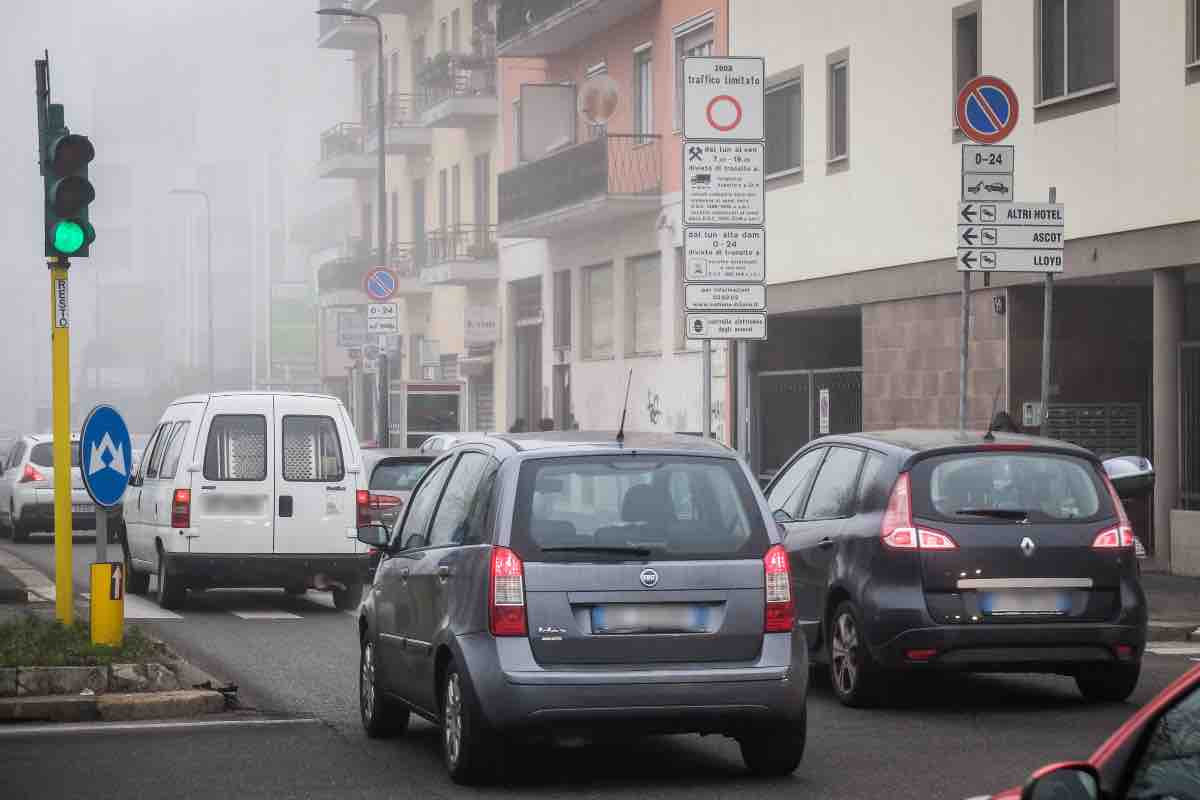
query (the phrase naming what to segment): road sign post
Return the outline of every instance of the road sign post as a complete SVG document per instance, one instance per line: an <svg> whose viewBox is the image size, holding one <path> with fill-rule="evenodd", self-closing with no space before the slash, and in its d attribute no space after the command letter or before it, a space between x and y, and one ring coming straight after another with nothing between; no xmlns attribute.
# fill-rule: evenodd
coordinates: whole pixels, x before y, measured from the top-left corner
<svg viewBox="0 0 1200 800"><path fill-rule="evenodd" d="M388 354L386 348L382 348L378 359L377 424L378 429L376 438L382 448L390 445L390 381L388 367ZM396 274L391 270L381 266L368 271L364 279L364 290L374 304L385 304L393 298L399 286ZM368 317L368 333L371 333L370 321ZM381 210L381 221L384 216Z"/></svg>
<svg viewBox="0 0 1200 800"><path fill-rule="evenodd" d="M73 529L71 494L71 456L70 417L70 359L69 260L64 257L49 257L48 262L51 275L52 406L53 461L56 474L64 477L54 482L54 517L56 618L65 624L73 623L73 564L72 545Z"/></svg>
<svg viewBox="0 0 1200 800"><path fill-rule="evenodd" d="M107 560L108 520L111 509L118 505L127 487L132 466L132 443L126 424L115 408L102 404L93 408L81 427L79 441L80 471L84 486L96 506L96 559L91 568L91 630L93 644L120 644L123 628L123 586L114 591L109 588L111 581L123 581L123 570L120 564L109 564Z"/></svg>

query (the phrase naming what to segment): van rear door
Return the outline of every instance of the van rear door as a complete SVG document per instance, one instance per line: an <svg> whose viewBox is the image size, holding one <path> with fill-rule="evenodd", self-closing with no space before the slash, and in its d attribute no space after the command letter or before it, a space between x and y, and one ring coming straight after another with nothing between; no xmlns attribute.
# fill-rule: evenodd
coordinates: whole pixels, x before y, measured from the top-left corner
<svg viewBox="0 0 1200 800"><path fill-rule="evenodd" d="M273 488L273 448L267 446L274 438L274 417L271 397L267 395L219 395L212 398L202 423L196 450L200 462L198 471L190 472L192 552L265 554L272 552L274 527ZM187 487L187 480L176 484Z"/></svg>
<svg viewBox="0 0 1200 800"><path fill-rule="evenodd" d="M299 395L277 395L274 400L277 456L274 471L276 494L274 552L300 554L343 554L356 552L356 483L349 469L353 456L344 428L339 424L340 412L335 400Z"/></svg>

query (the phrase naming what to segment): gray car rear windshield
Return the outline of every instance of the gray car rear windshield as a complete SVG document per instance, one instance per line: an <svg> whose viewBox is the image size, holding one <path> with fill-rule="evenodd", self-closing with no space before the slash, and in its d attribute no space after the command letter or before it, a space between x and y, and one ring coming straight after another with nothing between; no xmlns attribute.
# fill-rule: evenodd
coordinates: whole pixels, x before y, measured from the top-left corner
<svg viewBox="0 0 1200 800"><path fill-rule="evenodd" d="M406 491L411 492L422 475L430 465L429 461L414 462L396 461L385 461L377 465L371 475L369 488L373 490L394 491Z"/></svg>
<svg viewBox="0 0 1200 800"><path fill-rule="evenodd" d="M761 557L768 547L767 533L752 489L737 463L731 459L688 456L655 456L630 454L531 460L521 468L513 531L513 547L526 560L578 561L746 558Z"/></svg>
<svg viewBox="0 0 1200 800"><path fill-rule="evenodd" d="M913 508L916 516L961 521L1011 521L1023 511L1030 522L1062 522L1090 520L1111 515L1111 504L1095 467L1086 460L1068 455L1040 452L996 451L948 455L919 462L913 471Z"/></svg>
<svg viewBox="0 0 1200 800"><path fill-rule="evenodd" d="M35 445L30 452L29 461L36 466L53 468L53 442L42 442ZM80 450L78 441L72 441L71 448L71 467L80 467Z"/></svg>

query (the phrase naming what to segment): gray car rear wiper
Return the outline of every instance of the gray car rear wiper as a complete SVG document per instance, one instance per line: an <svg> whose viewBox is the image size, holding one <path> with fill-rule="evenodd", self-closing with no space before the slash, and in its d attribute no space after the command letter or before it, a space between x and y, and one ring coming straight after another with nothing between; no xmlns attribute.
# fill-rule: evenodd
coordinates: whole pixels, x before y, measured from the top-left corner
<svg viewBox="0 0 1200 800"><path fill-rule="evenodd" d="M652 553L651 548L631 546L602 546L581 545L577 546L557 546L540 548L543 553L566 552L590 552L621 555L648 556Z"/></svg>
<svg viewBox="0 0 1200 800"><path fill-rule="evenodd" d="M971 516L992 517L1001 519L1022 520L1027 519L1029 515L1028 510L1014 509L970 508L956 510L955 515Z"/></svg>

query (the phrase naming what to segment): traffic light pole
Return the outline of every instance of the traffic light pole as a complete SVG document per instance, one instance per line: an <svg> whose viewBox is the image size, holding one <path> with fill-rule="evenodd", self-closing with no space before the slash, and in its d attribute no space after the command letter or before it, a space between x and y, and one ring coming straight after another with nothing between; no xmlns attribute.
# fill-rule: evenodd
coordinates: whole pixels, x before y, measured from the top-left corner
<svg viewBox="0 0 1200 800"><path fill-rule="evenodd" d="M56 478L54 482L54 509L56 616L62 623L70 625L73 620L72 574L73 570L72 541L70 398L69 297L69 259L57 255L47 260L51 278L50 306L52 353L52 410L53 461Z"/></svg>
<svg viewBox="0 0 1200 800"><path fill-rule="evenodd" d="M377 28L377 107L376 124L378 135L378 184L377 205L379 238L380 266L388 267L389 247L387 224L386 146L384 56L384 37L382 23L378 17L368 16ZM386 338L382 337L378 364L379 404L379 434L377 438L380 447L390 447L390 379Z"/></svg>

